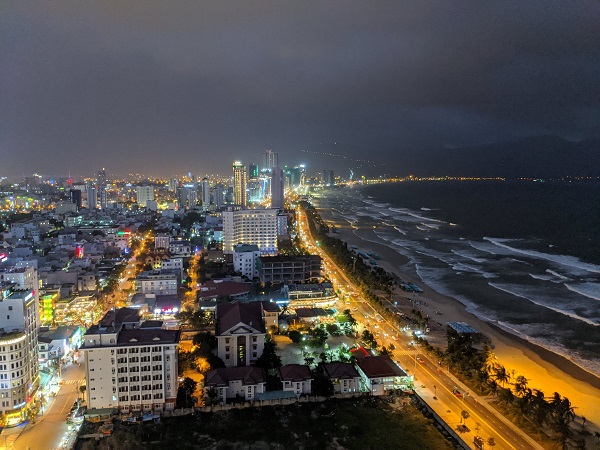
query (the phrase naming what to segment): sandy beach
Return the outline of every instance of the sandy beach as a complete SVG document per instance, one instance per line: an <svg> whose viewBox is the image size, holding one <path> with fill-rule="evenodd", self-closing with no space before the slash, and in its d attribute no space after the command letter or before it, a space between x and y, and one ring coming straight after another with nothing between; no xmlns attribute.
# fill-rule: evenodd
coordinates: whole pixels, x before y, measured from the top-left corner
<svg viewBox="0 0 600 450"><path fill-rule="evenodd" d="M371 229L352 229L345 220L340 220L329 211L318 209L324 220L335 224L339 232L334 236L350 244L365 250L376 251L382 258L377 261L379 266L403 280L417 284L425 291L420 294L409 294L399 290L394 299L400 307L410 309L412 305L411 298L419 302L419 307L440 325L436 334L440 336L439 329L445 329L445 323L452 321L465 321L491 339L494 347L494 352L500 364L529 380L529 387L539 389L550 397L555 391L568 398L574 406L577 416L583 416L596 427L600 426L600 378L561 356L505 331L491 323L480 319L466 309L464 305L456 299L439 293L423 284L408 259L387 246L373 242L377 238Z"/></svg>

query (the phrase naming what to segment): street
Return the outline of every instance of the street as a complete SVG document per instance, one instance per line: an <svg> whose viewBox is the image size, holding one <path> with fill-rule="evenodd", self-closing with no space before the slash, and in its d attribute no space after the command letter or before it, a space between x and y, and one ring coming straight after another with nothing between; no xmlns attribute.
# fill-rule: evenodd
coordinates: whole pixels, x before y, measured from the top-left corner
<svg viewBox="0 0 600 450"><path fill-rule="evenodd" d="M464 441L471 446L475 435L494 438L498 449L537 449L541 446L488 405L485 397L470 394L468 389L453 376L444 372L436 360L417 346L410 343L413 339L411 332L403 332L399 327L383 318L375 319L378 314L366 301L356 300L351 303L355 319L368 330L375 334L379 332L376 338L382 345L394 344L395 349L392 353L393 358L406 371L415 377L415 390L451 428L456 429L462 422L461 412L466 411L471 415L465 421L470 431L462 434ZM325 268L329 267L328 276L337 286L349 291L359 292L359 290L316 243L309 230L306 215L299 211L297 215L300 233L305 244L311 253L318 254L323 258ZM464 395L459 398L451 391L457 388ZM370 316L368 321L365 316Z"/></svg>
<svg viewBox="0 0 600 450"><path fill-rule="evenodd" d="M19 450L50 450L63 448L63 440L67 435L69 428L66 422L66 418L77 397L80 385L84 383L85 377L85 370L83 360L79 368L77 362L63 367L62 374L63 385L57 395L51 399L48 409L40 416L36 418L34 423L30 423L24 426L4 430L0 436L0 448Z"/></svg>

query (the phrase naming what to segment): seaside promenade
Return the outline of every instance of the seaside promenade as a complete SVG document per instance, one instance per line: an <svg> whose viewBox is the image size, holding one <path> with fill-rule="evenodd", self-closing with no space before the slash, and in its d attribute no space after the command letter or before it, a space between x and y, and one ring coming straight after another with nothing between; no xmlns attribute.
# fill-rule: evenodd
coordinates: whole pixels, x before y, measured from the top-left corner
<svg viewBox="0 0 600 450"><path fill-rule="evenodd" d="M432 360L430 356L410 344L412 337L402 331L395 325L382 318L378 325L384 332L383 344L388 345L392 342L396 348L393 353L393 358L409 373L414 374L416 392L451 428L456 429L463 421L461 413L466 410L470 417L465 421L469 431L461 435L466 444L474 448L473 440L476 434L487 440L490 436L495 440L497 449L541 449L542 447L490 406L485 398L470 393L467 387L450 374L441 369L438 361ZM319 254L328 268L328 275L337 287L347 292L358 290L344 273L317 244L310 232L305 214L298 210L297 215L300 235L307 248L313 253ZM367 302L357 300L352 304L355 317L367 329L371 329L364 319L365 315L373 317L378 313ZM457 397L452 391L457 389L464 395ZM392 340L392 336L398 336L398 340Z"/></svg>

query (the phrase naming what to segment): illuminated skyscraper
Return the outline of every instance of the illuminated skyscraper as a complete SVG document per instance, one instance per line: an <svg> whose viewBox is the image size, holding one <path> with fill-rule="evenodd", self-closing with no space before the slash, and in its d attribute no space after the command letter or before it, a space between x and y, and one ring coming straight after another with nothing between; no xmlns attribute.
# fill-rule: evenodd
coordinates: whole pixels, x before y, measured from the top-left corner
<svg viewBox="0 0 600 450"><path fill-rule="evenodd" d="M278 153L273 151L269 149L265 153L265 168L268 169L279 166L278 159Z"/></svg>
<svg viewBox="0 0 600 450"><path fill-rule="evenodd" d="M241 162L237 161L233 163L234 186L234 204L241 206L247 206L247 168Z"/></svg>
<svg viewBox="0 0 600 450"><path fill-rule="evenodd" d="M254 164L250 164L249 167L249 179L254 179L258 178L259 174L259 169L258 165Z"/></svg>

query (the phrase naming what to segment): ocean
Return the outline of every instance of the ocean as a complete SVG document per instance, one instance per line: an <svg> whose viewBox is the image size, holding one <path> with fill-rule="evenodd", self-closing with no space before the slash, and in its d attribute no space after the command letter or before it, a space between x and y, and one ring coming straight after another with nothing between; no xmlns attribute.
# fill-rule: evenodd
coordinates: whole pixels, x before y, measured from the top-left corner
<svg viewBox="0 0 600 450"><path fill-rule="evenodd" d="M315 201L318 208L326 208L340 220L347 221L356 235L365 240L365 249L370 241L386 245L409 259L408 265L426 284L440 293L456 298L481 319L492 322L507 331L566 357L587 370L600 375L600 184L479 181L458 182L440 181L415 181L328 189Z"/></svg>

